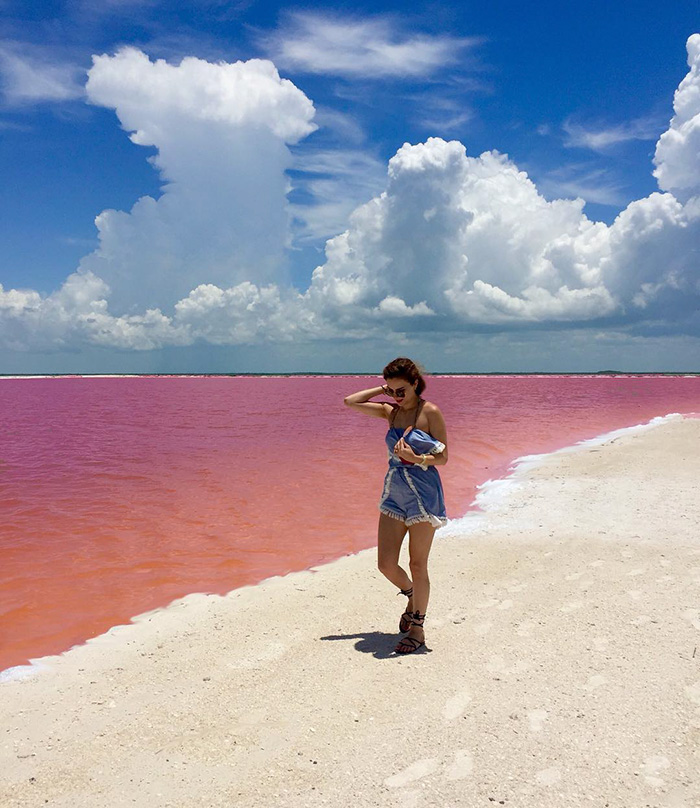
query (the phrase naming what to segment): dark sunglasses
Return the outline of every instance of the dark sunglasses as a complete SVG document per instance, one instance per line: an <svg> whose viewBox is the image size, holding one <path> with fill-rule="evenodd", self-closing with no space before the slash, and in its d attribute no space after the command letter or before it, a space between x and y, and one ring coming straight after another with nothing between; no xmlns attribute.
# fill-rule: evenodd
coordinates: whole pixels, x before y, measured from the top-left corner
<svg viewBox="0 0 700 808"><path fill-rule="evenodd" d="M406 388L404 387L398 388L397 390L393 390L387 385L385 385L385 389L389 395L399 398L405 397L406 393Z"/></svg>

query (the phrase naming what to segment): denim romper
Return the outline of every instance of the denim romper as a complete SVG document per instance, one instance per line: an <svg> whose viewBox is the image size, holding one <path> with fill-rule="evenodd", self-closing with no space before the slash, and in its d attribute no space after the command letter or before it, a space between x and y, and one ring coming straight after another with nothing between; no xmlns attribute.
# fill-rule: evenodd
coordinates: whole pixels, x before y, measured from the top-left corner
<svg viewBox="0 0 700 808"><path fill-rule="evenodd" d="M394 454L393 450L396 443L404 434L405 429L390 426L385 438L388 451L389 467L385 477L383 490L379 506L380 512L404 522L407 526L426 521L437 528L447 523L447 519L442 484L437 468L431 465L426 470L415 464L405 461ZM426 432L414 427L424 400L420 399L415 415L413 427L403 439L417 454L439 454L446 446ZM396 409L392 415L391 424L396 414Z"/></svg>

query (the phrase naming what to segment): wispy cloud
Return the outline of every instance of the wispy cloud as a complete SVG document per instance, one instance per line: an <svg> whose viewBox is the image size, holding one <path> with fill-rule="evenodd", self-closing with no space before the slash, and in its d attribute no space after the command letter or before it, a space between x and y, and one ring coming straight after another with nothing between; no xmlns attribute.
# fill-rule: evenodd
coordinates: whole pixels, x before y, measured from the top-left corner
<svg viewBox="0 0 700 808"><path fill-rule="evenodd" d="M8 131L27 132L32 131L32 126L25 123L21 123L16 121L4 119L0 119L0 131Z"/></svg>
<svg viewBox="0 0 700 808"><path fill-rule="evenodd" d="M423 111L420 123L431 135L452 134L458 132L475 117L475 110L465 102L463 98L446 95L440 95L433 93L426 93L421 107Z"/></svg>
<svg viewBox="0 0 700 808"><path fill-rule="evenodd" d="M588 202L617 207L625 206L629 199L620 183L610 176L609 172L604 169L594 168L586 163L573 163L553 170L537 179L538 188L545 197L550 199L559 198L581 198Z"/></svg>
<svg viewBox="0 0 700 808"><path fill-rule="evenodd" d="M6 106L22 106L45 102L66 101L84 96L84 85L85 71L76 64L60 60L50 51L34 45L12 41L2 41L0 45L0 78L3 100Z"/></svg>
<svg viewBox="0 0 700 808"><path fill-rule="evenodd" d="M350 215L354 209L379 194L386 183L386 164L368 153L357 149L305 149L303 143L296 151L294 169L298 172L294 181L295 188L306 194L307 198L304 203L296 202L291 207L296 220L295 243L301 246L314 243L321 243L346 229Z"/></svg>
<svg viewBox="0 0 700 808"><path fill-rule="evenodd" d="M633 140L656 140L664 127L664 123L648 117L644 117L612 126L587 127L567 119L562 126L567 136L564 142L564 146L569 147L586 148L598 152L604 152L617 144Z"/></svg>
<svg viewBox="0 0 700 808"><path fill-rule="evenodd" d="M273 33L262 37L262 45L279 66L307 73L330 75L352 78L427 78L443 68L455 64L465 50L472 49L484 40L480 37L459 38L446 35L417 34L405 32L394 18L386 16L367 18L342 17L310 12L294 12L286 15L280 28Z"/></svg>
<svg viewBox="0 0 700 808"><path fill-rule="evenodd" d="M121 14L127 12L131 14L151 10L161 5L161 0L101 0L97 3L92 0L68 0L66 5L74 17L83 17L87 15L93 17L103 17Z"/></svg>
<svg viewBox="0 0 700 808"><path fill-rule="evenodd" d="M293 243L299 247L314 245L321 248L327 239L347 229L348 219L353 210L380 193L386 182L386 163L367 148L367 136L359 121L353 115L320 105L313 120L320 127L307 139L292 147L294 158L291 174L292 188L290 198L294 222Z"/></svg>

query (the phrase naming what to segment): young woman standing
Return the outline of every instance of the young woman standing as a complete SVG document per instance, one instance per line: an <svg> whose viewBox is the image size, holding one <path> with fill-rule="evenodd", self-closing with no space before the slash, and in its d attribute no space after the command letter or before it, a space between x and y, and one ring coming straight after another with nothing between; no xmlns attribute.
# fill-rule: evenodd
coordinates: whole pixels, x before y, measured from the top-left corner
<svg viewBox="0 0 700 808"><path fill-rule="evenodd" d="M395 648L396 653L410 653L425 645L424 624L430 592L427 562L435 530L447 522L442 484L436 467L448 463L447 437L444 419L438 406L420 397L427 386L418 366L409 358L399 357L388 364L383 371L384 385L360 391L345 397L344 404L372 416L388 420L389 427L385 437L388 453L389 464L379 505L378 548L378 569L408 597L407 608L399 622L399 631L408 633ZM409 557L410 577L398 563L402 543L407 530L409 534ZM381 393L395 398L392 403L370 401Z"/></svg>

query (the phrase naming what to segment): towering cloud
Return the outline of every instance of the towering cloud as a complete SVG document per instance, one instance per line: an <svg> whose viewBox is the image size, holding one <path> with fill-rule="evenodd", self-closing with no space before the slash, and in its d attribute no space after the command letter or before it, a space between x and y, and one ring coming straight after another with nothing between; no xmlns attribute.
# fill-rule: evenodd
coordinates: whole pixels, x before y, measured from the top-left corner
<svg viewBox="0 0 700 808"><path fill-rule="evenodd" d="M111 290L110 307L117 314L156 306L166 311L201 282L227 286L245 280L285 282L284 251L288 241L287 180L285 172L292 160L286 144L295 142L313 130L313 104L291 82L280 78L272 62L260 60L215 65L196 58L186 58L176 67L161 60L154 62L138 50L127 48L112 56L96 57L86 86L90 102L113 109L134 143L158 149L152 160L165 182L161 198L141 197L129 213L107 210L96 219L101 246L81 262L81 271L94 273L107 282Z"/></svg>
<svg viewBox="0 0 700 808"><path fill-rule="evenodd" d="M697 195L700 188L700 34L693 34L687 41L688 63L690 70L677 89L674 96L674 114L668 130L660 137L656 147L654 162L656 166L654 174L661 189L672 191L679 199L686 200L691 196Z"/></svg>

